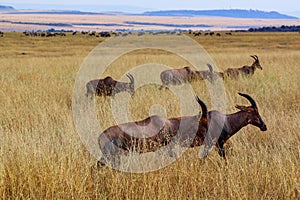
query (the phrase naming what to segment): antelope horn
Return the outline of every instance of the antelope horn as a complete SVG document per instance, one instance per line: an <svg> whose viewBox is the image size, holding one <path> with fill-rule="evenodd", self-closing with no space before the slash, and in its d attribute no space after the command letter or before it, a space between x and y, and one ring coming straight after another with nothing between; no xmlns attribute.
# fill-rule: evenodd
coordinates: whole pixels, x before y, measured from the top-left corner
<svg viewBox="0 0 300 200"><path fill-rule="evenodd" d="M197 102L198 102L201 107L202 111L202 117L207 117L207 108L204 102L197 96L195 97Z"/></svg>
<svg viewBox="0 0 300 200"><path fill-rule="evenodd" d="M210 72L213 72L213 70L212 66L208 63L207 65L209 69Z"/></svg>
<svg viewBox="0 0 300 200"><path fill-rule="evenodd" d="M134 80L134 77L129 73L125 75L130 79L130 80L133 84Z"/></svg>
<svg viewBox="0 0 300 200"><path fill-rule="evenodd" d="M256 61L258 59L256 55L251 55L252 58Z"/></svg>
<svg viewBox="0 0 300 200"><path fill-rule="evenodd" d="M251 104L253 108L257 108L256 102L255 101L250 95L241 93L238 93L239 95L245 97Z"/></svg>

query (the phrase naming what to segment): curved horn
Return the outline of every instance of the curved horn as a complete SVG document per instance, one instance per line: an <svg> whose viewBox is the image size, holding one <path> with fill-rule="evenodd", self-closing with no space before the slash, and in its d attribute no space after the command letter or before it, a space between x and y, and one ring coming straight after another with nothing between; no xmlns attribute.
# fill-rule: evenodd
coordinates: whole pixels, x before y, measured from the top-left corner
<svg viewBox="0 0 300 200"><path fill-rule="evenodd" d="M209 69L210 72L213 72L213 68L208 62L207 65Z"/></svg>
<svg viewBox="0 0 300 200"><path fill-rule="evenodd" d="M134 82L134 77L129 73L125 75L130 79L131 84L132 83Z"/></svg>
<svg viewBox="0 0 300 200"><path fill-rule="evenodd" d="M258 59L256 55L251 55L252 58L256 61Z"/></svg>
<svg viewBox="0 0 300 200"><path fill-rule="evenodd" d="M201 107L202 111L202 117L207 117L207 108L204 102L197 96L195 97L197 102L198 102Z"/></svg>
<svg viewBox="0 0 300 200"><path fill-rule="evenodd" d="M251 104L253 108L257 108L257 105L255 101L250 95L241 93L238 93L239 95L245 97L247 100L248 98L248 100Z"/></svg>

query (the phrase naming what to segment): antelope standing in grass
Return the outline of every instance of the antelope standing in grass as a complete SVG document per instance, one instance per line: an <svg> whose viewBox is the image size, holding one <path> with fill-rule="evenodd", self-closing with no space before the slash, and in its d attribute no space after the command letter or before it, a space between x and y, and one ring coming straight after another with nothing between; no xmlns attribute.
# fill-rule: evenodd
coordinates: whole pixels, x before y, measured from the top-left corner
<svg viewBox="0 0 300 200"><path fill-rule="evenodd" d="M228 69L224 71L224 75L228 76L226 77L231 77L235 78L241 75L244 76L252 76L257 68L261 69L262 71L262 67L261 66L257 55L251 55L251 56L254 60L254 61L251 66L247 66L247 65L240 68L228 68Z"/></svg>
<svg viewBox="0 0 300 200"><path fill-rule="evenodd" d="M165 88L167 88L168 85L180 85L187 82L192 80L195 74L195 73L190 67L186 66L186 67L179 69L172 69L161 72L160 76L162 83L162 87L161 85L160 89Z"/></svg>
<svg viewBox="0 0 300 200"><path fill-rule="evenodd" d="M157 150L161 147L169 144L174 137L178 138L182 145L189 143L191 147L202 145L205 140L207 125L207 109L205 103L201 101L198 97L195 98L201 107L202 111L202 116L200 113L195 116L188 116L171 118L167 119L156 115L152 116L140 121L131 122L114 126L107 129L99 136L98 141L100 149L102 152L102 156L98 162L98 166L106 165L107 161L109 160L114 162L120 155L125 154L131 151L141 153L158 151ZM174 152L170 149L170 156L174 156Z"/></svg>
<svg viewBox="0 0 300 200"><path fill-rule="evenodd" d="M86 89L87 91L86 96L91 97L95 95L100 96L113 96L118 93L123 92L128 92L131 94L135 93L134 92L134 77L130 74L125 75L128 77L130 81L129 83L125 82L120 82L115 80L109 76L103 79L97 79L89 81L86 85Z"/></svg>
<svg viewBox="0 0 300 200"><path fill-rule="evenodd" d="M253 125L257 127L262 131L266 131L267 127L259 114L257 105L254 99L247 94L239 93L238 94L246 98L251 104L251 106L242 106L238 105L235 107L241 111L235 113L226 115L214 110L208 112L208 137L211 142L211 145L215 144L217 146L219 155L226 161L225 151L223 146L227 140L231 137L241 129L249 124ZM208 152L205 152L203 157L207 156Z"/></svg>

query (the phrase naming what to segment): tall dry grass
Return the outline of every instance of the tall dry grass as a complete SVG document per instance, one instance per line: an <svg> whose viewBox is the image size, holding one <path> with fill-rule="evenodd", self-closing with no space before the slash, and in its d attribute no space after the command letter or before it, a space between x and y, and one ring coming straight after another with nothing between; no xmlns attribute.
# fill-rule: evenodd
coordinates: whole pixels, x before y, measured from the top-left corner
<svg viewBox="0 0 300 200"><path fill-rule="evenodd" d="M228 165L224 165L216 151L212 151L206 160L199 160L199 149L190 149L176 162L158 171L141 174L124 173L107 168L96 169L96 159L89 154L76 132L72 116L71 105L73 86L77 71L84 58L101 40L96 38L69 35L65 38L27 38L18 33L9 33L0 39L1 52L0 57L0 125L1 158L0 173L0 195L2 199L171 199L299 199L300 177L299 169L300 151L300 95L299 91L300 81L299 77L300 71L299 65L300 53L299 34L293 33L237 33L232 36L195 38L207 50L221 70L231 67L236 67L251 63L250 54L257 54L260 58L263 70L257 70L253 77L248 79L228 80L224 82L227 98L227 113L235 112L234 104L249 104L237 92L249 93L257 101L260 113L268 127L268 132L260 132L257 127L248 126L231 138L226 146ZM143 91L138 91L131 101L130 105L134 119L142 118L148 115L152 104L158 103L167 107L167 116L177 116L179 107L173 103L174 97L164 94L155 87L149 86ZM204 92L206 87L203 83L193 83L196 92L211 108L209 96ZM109 109L109 99L98 97L96 104L105 106L98 108L99 113L106 114ZM115 123L110 115L104 120L99 116L99 121L109 127ZM120 70L129 65L132 59L128 58ZM120 71L115 70L116 76L120 76ZM152 58L147 53L146 58Z"/></svg>

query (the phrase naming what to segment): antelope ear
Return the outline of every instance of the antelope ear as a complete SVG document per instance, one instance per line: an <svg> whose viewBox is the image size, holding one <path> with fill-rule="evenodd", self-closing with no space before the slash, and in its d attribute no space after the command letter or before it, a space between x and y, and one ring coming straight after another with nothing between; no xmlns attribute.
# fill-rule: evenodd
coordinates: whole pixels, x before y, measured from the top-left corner
<svg viewBox="0 0 300 200"><path fill-rule="evenodd" d="M243 111L247 112L248 110L246 106L244 106L236 105L235 107L240 110Z"/></svg>

